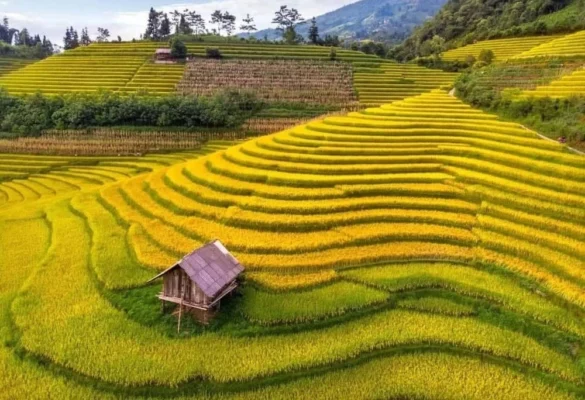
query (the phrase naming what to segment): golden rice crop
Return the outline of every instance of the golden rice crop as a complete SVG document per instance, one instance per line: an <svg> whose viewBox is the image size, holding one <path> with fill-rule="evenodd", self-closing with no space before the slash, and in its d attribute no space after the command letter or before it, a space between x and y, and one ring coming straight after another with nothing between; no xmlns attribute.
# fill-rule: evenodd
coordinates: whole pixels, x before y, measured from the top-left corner
<svg viewBox="0 0 585 400"><path fill-rule="evenodd" d="M127 320L123 313L115 309L101 297L90 281L85 266L91 246L91 241L82 219L69 212L66 203L57 203L48 210L48 216L53 225L53 241L47 262L54 260L54 273L39 276L28 285L28 290L14 304L15 322L22 333L21 342L26 349L89 376L126 385L153 382L169 385L183 381L193 375L202 375L218 381L228 382L342 360L351 355L396 345L415 343L429 343L462 346L473 350L510 358L572 380L579 377L570 358L551 350L520 334L473 320L399 311L385 312L321 330L305 332L290 336L272 336L253 338L228 338L211 334L180 341L174 341ZM78 296L78 287L84 287L84 296ZM74 251L63 243L76 244ZM172 349L173 358L163 357ZM234 357L244 362L234 365ZM186 350L198 347L196 352ZM31 304L32 297L39 300Z"/></svg>
<svg viewBox="0 0 585 400"><path fill-rule="evenodd" d="M371 111L311 123L227 149L219 143L209 143L205 151L141 157L39 157L0 154L0 168L8 172L23 170L33 178L0 183L0 271L0 340L16 347L0 347L0 382L14 396L100 398L105 386L115 395L142 396L152 384L167 398L309 398L432 397L439 393L452 398L568 398L584 380L577 351L585 339L582 311L585 307L582 240L585 236L582 188L585 162L557 144L538 140L535 133L481 114L443 92L437 91ZM230 299L216 325L176 335L172 316L159 316L154 294L158 285L143 288L146 280L212 238L222 240L246 268L239 295ZM120 52L153 51L150 43L145 49L120 46ZM63 378L56 370L83 377L83 389L77 379ZM366 65L360 73L366 81L374 78ZM51 386L41 395L31 382ZM211 393L199 392L199 384L213 388ZM388 82L397 73L388 66ZM193 161L203 152L219 152ZM419 72L421 82L432 78ZM236 381L242 390L231 391Z"/></svg>
<svg viewBox="0 0 585 400"><path fill-rule="evenodd" d="M278 291L282 291L308 287L323 284L335 280L338 276L335 270L323 270L321 271L306 273L282 274L267 272L251 272L246 274L246 279L250 280L259 285L268 289Z"/></svg>

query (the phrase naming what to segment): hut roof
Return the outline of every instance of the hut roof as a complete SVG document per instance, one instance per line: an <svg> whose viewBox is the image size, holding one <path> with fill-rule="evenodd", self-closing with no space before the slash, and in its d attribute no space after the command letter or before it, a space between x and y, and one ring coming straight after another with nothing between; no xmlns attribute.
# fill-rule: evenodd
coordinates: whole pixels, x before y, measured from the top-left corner
<svg viewBox="0 0 585 400"><path fill-rule="evenodd" d="M167 48L160 48L155 51L155 54L171 54L171 49Z"/></svg>
<svg viewBox="0 0 585 400"><path fill-rule="evenodd" d="M218 239L205 245L197 250L186 256L176 264L158 275L149 281L150 282L164 275L174 269L178 267L182 268L186 273L198 286L206 295L213 298L220 293L223 288L234 280L244 269L237 259L232 255Z"/></svg>

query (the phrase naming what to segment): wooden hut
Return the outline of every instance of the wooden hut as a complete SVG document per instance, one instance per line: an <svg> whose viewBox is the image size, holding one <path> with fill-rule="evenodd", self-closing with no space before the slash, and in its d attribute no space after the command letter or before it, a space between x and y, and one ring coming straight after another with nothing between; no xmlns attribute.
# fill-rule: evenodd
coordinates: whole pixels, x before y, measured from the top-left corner
<svg viewBox="0 0 585 400"><path fill-rule="evenodd" d="M163 291L157 296L162 302L163 311L165 303L173 303L179 305L179 318L184 309L194 315L203 323L208 323L209 319L218 311L221 299L233 292L237 287L237 277L243 272L244 268L238 261L225 247L220 241L215 240L186 256L177 263L153 278L149 281L149 283L163 276Z"/></svg>
<svg viewBox="0 0 585 400"><path fill-rule="evenodd" d="M162 64L172 64L177 62L177 60L172 56L171 49L167 48L160 48L155 51L155 63Z"/></svg>

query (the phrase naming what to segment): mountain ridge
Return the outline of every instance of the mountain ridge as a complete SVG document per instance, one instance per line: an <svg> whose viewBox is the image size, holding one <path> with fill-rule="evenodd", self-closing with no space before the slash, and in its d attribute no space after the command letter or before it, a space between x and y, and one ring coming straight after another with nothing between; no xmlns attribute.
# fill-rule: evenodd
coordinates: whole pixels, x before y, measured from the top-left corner
<svg viewBox="0 0 585 400"><path fill-rule="evenodd" d="M361 0L317 17L316 19L321 37L328 35L337 36L341 38L358 40L369 39L396 43L401 41L407 37L413 29L431 17L445 4L447 0L410 0L406 1L396 0ZM270 28L259 31L251 35L259 39L275 40L280 39L280 33L275 29ZM297 32L307 39L311 17L307 16L307 21L297 27ZM240 34L241 37L247 37L247 34Z"/></svg>

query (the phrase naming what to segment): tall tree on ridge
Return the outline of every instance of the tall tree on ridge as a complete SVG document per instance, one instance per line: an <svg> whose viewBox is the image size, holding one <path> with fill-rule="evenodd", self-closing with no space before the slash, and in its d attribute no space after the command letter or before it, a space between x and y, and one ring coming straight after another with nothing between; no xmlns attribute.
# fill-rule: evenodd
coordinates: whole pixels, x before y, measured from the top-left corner
<svg viewBox="0 0 585 400"><path fill-rule="evenodd" d="M160 25L160 29L159 33L162 38L171 34L171 24L167 13L164 13L161 20Z"/></svg>
<svg viewBox="0 0 585 400"><path fill-rule="evenodd" d="M97 42L108 42L109 37L111 36L109 30L110 29L104 28L99 27L97 28L98 34L97 39L96 37Z"/></svg>
<svg viewBox="0 0 585 400"><path fill-rule="evenodd" d="M72 37L72 47L73 49L79 47L79 37L78 32L71 27Z"/></svg>
<svg viewBox="0 0 585 400"><path fill-rule="evenodd" d="M254 22L254 18L249 15L251 14L247 14L246 18L242 19L242 24L239 29L248 33L248 38L250 38L251 34L251 32L257 31L257 28Z"/></svg>
<svg viewBox="0 0 585 400"><path fill-rule="evenodd" d="M13 28L10 28L9 23L9 21L7 17L3 17L3 22L0 26L0 41L4 42L11 45L16 35L18 34L18 30Z"/></svg>
<svg viewBox="0 0 585 400"><path fill-rule="evenodd" d="M86 27L81 31L80 44L83 46L88 46L92 41L89 35L87 27Z"/></svg>
<svg viewBox="0 0 585 400"><path fill-rule="evenodd" d="M31 37L27 28L23 28L16 36L16 45L26 46L30 46L34 45L33 40Z"/></svg>
<svg viewBox="0 0 585 400"><path fill-rule="evenodd" d="M192 33L192 30L188 21L185 13L182 13L179 22L178 29L178 33L187 35Z"/></svg>
<svg viewBox="0 0 585 400"><path fill-rule="evenodd" d="M205 27L205 22L202 16L195 11L189 11L186 16L188 22L192 31L197 35L205 33L206 25Z"/></svg>
<svg viewBox="0 0 585 400"><path fill-rule="evenodd" d="M64 49L67 50L71 49L71 43L72 37L71 33L70 28L66 28L66 30L65 35L63 39L64 45Z"/></svg>
<svg viewBox="0 0 585 400"><path fill-rule="evenodd" d="M222 16L222 28L227 32L228 38L229 38L235 29L236 25L236 17L228 12L226 11Z"/></svg>
<svg viewBox="0 0 585 400"><path fill-rule="evenodd" d="M312 44L317 45L319 44L319 29L317 25L317 22L315 17L313 17L311 21L311 26L310 26L308 35L309 39Z"/></svg>
<svg viewBox="0 0 585 400"><path fill-rule="evenodd" d="M64 49L67 50L75 49L75 48L79 47L79 37L78 32L72 27L68 27L66 31L64 38Z"/></svg>
<svg viewBox="0 0 585 400"><path fill-rule="evenodd" d="M217 31L220 36L221 32L223 23L223 14L221 10L217 10L212 13L210 23L218 25L217 26Z"/></svg>
<svg viewBox="0 0 585 400"><path fill-rule="evenodd" d="M295 28L297 24L304 22L304 19L298 11L294 8L289 9L287 5L283 5L276 13L272 23L278 25L277 30L280 32L287 43L298 43L302 38L298 37Z"/></svg>
<svg viewBox="0 0 585 400"><path fill-rule="evenodd" d="M152 6L149 12L147 27L143 37L146 39L151 39L155 40L161 37L161 31L161 13L157 12Z"/></svg>

